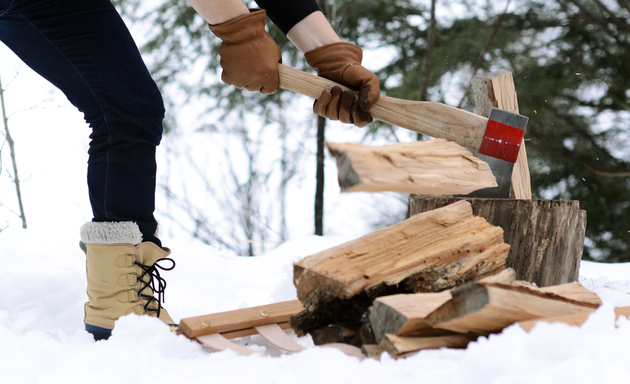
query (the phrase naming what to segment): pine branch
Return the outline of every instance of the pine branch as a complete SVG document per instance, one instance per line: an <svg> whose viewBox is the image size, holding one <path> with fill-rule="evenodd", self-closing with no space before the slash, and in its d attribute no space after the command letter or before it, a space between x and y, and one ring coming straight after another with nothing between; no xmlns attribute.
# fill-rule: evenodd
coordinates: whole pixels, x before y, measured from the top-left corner
<svg viewBox="0 0 630 384"><path fill-rule="evenodd" d="M630 177L630 172L607 172L599 171L593 168L586 164L586 168L590 171L596 174L601 176L614 177Z"/></svg>

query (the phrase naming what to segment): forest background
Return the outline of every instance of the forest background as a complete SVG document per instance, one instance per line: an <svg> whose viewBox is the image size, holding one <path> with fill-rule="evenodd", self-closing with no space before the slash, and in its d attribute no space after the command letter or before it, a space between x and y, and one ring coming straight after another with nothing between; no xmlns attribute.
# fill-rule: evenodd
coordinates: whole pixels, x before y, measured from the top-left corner
<svg viewBox="0 0 630 384"><path fill-rule="evenodd" d="M530 119L525 137L534 198L577 200L588 215L584 259L609 262L630 261L630 23L630 2L626 0L517 0L497 2L474 0L320 0L320 5L342 39L360 45L365 51L363 64L379 76L383 94L406 99L436 101L470 110L474 107L468 87L473 75L503 69L513 72L520 111ZM220 41L212 36L202 18L182 0L114 0L130 27L153 75L162 90L167 105L166 134L163 141L164 169L160 171L158 217L197 239L244 256L262 254L298 233L306 221L314 224L310 232L323 236L344 226L353 228L358 235L405 219L407 195L397 194L360 194L330 205L323 198L339 192L334 182L334 161L324 153L324 139L380 144L425 139L403 129L376 122L363 129L319 119L311 113L312 100L281 90L270 97L225 86L221 81L218 52ZM309 72L302 55L271 22L268 30L283 51L283 63ZM12 174L5 164L4 173Z"/></svg>

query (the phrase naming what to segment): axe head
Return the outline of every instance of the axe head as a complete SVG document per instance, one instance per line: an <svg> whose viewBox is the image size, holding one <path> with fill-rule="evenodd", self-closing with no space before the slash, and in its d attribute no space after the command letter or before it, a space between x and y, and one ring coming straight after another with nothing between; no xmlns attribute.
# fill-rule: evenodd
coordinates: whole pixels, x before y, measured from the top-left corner
<svg viewBox="0 0 630 384"><path fill-rule="evenodd" d="M497 181L498 187L482 189L467 195L473 197L496 198L509 198L513 167L516 162L528 121L528 117L495 108L492 108L482 143L479 150L478 158L488 163Z"/></svg>

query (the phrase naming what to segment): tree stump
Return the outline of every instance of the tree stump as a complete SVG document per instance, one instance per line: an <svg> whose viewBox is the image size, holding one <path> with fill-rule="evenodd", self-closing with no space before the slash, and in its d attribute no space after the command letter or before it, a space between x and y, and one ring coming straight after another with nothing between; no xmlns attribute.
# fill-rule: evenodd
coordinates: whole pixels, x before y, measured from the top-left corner
<svg viewBox="0 0 630 384"><path fill-rule="evenodd" d="M433 210L463 200L470 201L475 216L483 217L491 224L503 228L505 242L511 246L506 265L516 270L516 279L533 282L542 287L572 282L578 280L579 264L582 256L586 224L586 212L579 209L579 201L562 201L467 198L434 198L410 197L410 214L413 215Z"/></svg>

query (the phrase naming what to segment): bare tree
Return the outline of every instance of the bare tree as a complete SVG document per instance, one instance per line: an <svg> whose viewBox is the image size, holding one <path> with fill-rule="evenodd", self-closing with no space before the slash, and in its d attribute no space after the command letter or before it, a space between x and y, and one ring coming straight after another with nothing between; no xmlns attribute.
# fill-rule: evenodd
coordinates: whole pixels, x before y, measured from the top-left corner
<svg viewBox="0 0 630 384"><path fill-rule="evenodd" d="M5 105L4 90L0 75L0 106L1 106L4 129L4 134L5 142L9 147L13 170L12 180L15 186L19 209L19 216L22 221L22 227L27 229L27 224L23 204L20 186L20 181L19 177L15 149L15 144L12 138L9 130L8 121ZM0 154L5 144L4 143L0 148ZM0 169L1 171L1 164Z"/></svg>

